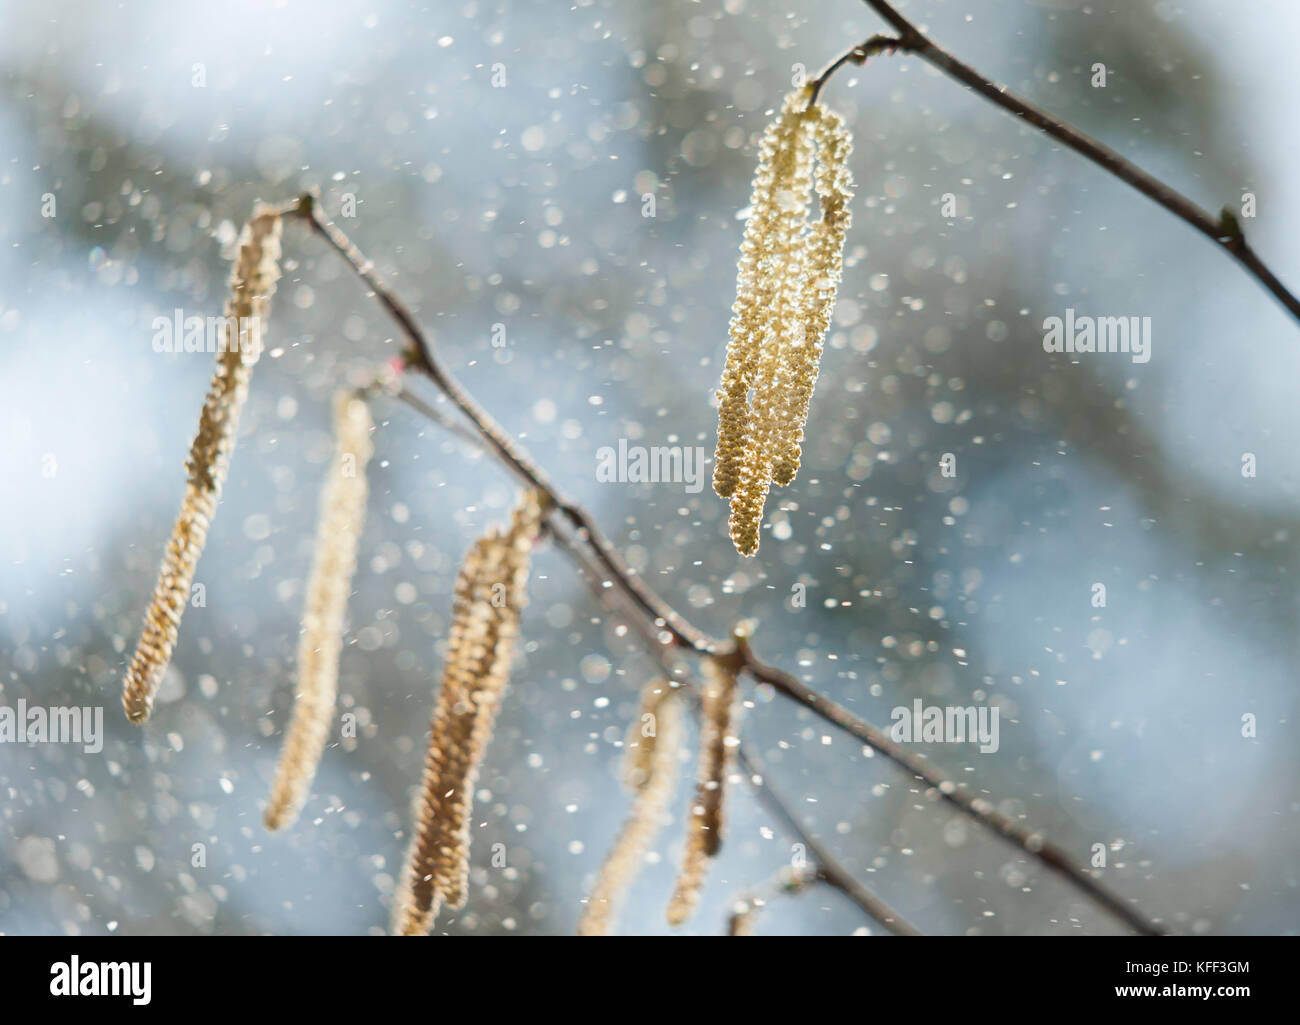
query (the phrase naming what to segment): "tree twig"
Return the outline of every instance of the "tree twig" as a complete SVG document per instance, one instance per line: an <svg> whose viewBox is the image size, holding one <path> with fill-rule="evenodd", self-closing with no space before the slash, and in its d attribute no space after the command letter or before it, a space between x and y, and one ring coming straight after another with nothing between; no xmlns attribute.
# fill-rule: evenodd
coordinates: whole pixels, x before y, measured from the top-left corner
<svg viewBox="0 0 1300 1025"><path fill-rule="evenodd" d="M893 934L903 936L922 936L922 932L881 899L861 885L802 825L794 814L767 781L765 772L756 755L742 744L738 754L738 761L762 803L777 815L805 846L814 863L817 878L843 893Z"/></svg>
<svg viewBox="0 0 1300 1025"><path fill-rule="evenodd" d="M1076 867L1069 855L1043 835L999 811L988 799L975 796L926 764L924 759L895 742L889 735L797 679L791 674L746 655L745 669L756 679L771 685L775 691L806 706L922 781L942 798L1043 862L1139 933L1158 936L1162 932L1129 904L1096 881L1091 875ZM748 643L742 639L739 646L746 648Z"/></svg>
<svg viewBox="0 0 1300 1025"><path fill-rule="evenodd" d="M1299 322L1300 302L1250 246L1237 221L1226 208L1218 217L1111 149L1065 121L1041 109L989 79L933 42L886 0L862 0L897 31L897 37L876 35L842 55L814 79L814 100L831 75L846 63L862 64L871 55L901 51L916 55L958 82L1075 151L1164 207L1233 256Z"/></svg>
<svg viewBox="0 0 1300 1025"><path fill-rule="evenodd" d="M846 63L852 63L861 66L871 57L883 53L892 54L903 44L900 38L881 34L877 34L846 52L834 60L812 80L812 88L809 99L809 105L816 103L822 89L831 76Z"/></svg>
<svg viewBox="0 0 1300 1025"><path fill-rule="evenodd" d="M628 566L596 527L590 514L559 491L525 451L502 428L441 363L433 347L403 303L379 280L369 259L320 210L312 195L306 194L285 212L302 218L341 255L394 318L414 350L413 369L425 375L473 425L485 444L520 481L546 494L553 516L558 513L593 557L587 568L594 568L623 593L631 606L651 621L659 648L681 648L723 659L856 738L916 776L966 814L990 828L1054 871L1138 932L1155 936L1163 931L1074 865L1068 855L1036 833L995 810L989 801L971 795L895 743L887 735L786 672L759 660L743 637L722 642L695 626L646 585ZM564 545L566 551L576 555L576 546Z"/></svg>

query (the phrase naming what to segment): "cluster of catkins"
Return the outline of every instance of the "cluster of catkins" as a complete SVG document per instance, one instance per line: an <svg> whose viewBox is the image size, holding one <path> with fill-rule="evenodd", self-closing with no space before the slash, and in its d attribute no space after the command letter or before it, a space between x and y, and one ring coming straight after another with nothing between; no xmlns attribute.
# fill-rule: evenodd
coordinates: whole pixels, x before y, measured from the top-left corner
<svg viewBox="0 0 1300 1025"><path fill-rule="evenodd" d="M731 500L730 537L741 555L755 554L770 484L788 485L797 474L805 424L840 275L852 190L849 135L839 116L811 102L809 87L791 93L764 135L741 252L727 357L719 396L719 431L713 484L718 495ZM543 494L525 490L507 526L490 528L469 550L460 568L442 683L433 715L422 783L414 801L412 838L393 905L393 931L408 936L428 933L441 906L461 907L466 898L473 789L507 682L526 593L530 554L548 507ZM260 204L240 236L218 362L187 462L187 486L137 647L124 679L123 706L131 722L147 721L177 638L198 560L224 483L261 336L253 320L266 318L279 273L281 214ZM335 460L323 491L300 636L294 708L264 815L272 831L294 822L309 792L334 716L343 628L367 497L365 474L373 425L365 402L354 393L339 393L334 404ZM674 791L683 729L680 691L663 678L646 685L640 716L628 736L628 780L635 796L631 814L598 875L578 928L582 934L602 935L611 929L620 897L638 871ZM678 925L695 909L708 865L718 852L724 828L724 790L737 746L737 667L723 656L703 659L699 766L682 864L666 917ZM809 219L815 194L821 216Z"/></svg>
<svg viewBox="0 0 1300 1025"><path fill-rule="evenodd" d="M273 208L260 204L240 235L215 370L187 462L187 485L180 512L174 525L135 653L124 676L122 701L127 718L136 723L146 722L173 652L196 569L227 473L253 368L260 355L261 322L269 315L270 300L279 277L281 214ZM297 680L293 710L263 819L268 830L276 830L293 823L302 808L325 746L334 712L346 604L351 588L368 493L366 470L372 451L373 424L366 403L352 391L341 391L334 396L333 421L336 449L321 495L311 572L308 579L297 656Z"/></svg>
<svg viewBox="0 0 1300 1025"><path fill-rule="evenodd" d="M404 933L428 932L440 904L463 905L468 871L469 820L473 786L506 684L525 593L531 547L540 532L545 500L535 492L526 491L506 530L493 527L470 549L461 568L442 688L436 703L422 787L414 805L415 826L405 877L395 905L395 929ZM266 318L279 273L281 214L260 204L240 236L217 366L188 460L186 494L168 544L137 648L123 680L123 706L131 722L146 722L172 654L197 565L226 475L262 332L252 318ZM367 405L357 393L345 391L335 395L333 417L336 451L321 496L312 566L307 583L298 650L294 706L264 814L265 827L273 831L294 823L309 793L333 722L347 598L351 591L368 492L366 469L373 450L370 436L374 428Z"/></svg>
<svg viewBox="0 0 1300 1025"><path fill-rule="evenodd" d="M730 500L729 534L738 552L748 557L757 552L765 502L772 483L787 486L797 475L806 420L842 269L843 248L850 223L853 182L848 163L852 140L840 116L810 101L811 85L788 94L778 118L765 129L751 195L751 209L742 241L726 362L719 391L719 426L713 483L717 495ZM814 193L819 205L820 219L810 220Z"/></svg>
<svg viewBox="0 0 1300 1025"><path fill-rule="evenodd" d="M493 527L470 548L462 563L455 590L454 606L442 683L432 721L422 783L413 806L414 830L393 908L393 931L402 936L427 934L442 904L458 909L466 900L469 869L470 820L475 780L488 745L513 658L521 608L525 605L531 548L541 529L545 503L538 493L527 490L505 529Z"/></svg>

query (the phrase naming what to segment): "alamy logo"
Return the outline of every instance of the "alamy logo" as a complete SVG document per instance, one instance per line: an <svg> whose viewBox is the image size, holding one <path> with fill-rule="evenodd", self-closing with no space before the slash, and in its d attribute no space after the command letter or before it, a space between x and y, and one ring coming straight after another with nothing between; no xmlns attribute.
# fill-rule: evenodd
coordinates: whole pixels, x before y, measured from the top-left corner
<svg viewBox="0 0 1300 1025"><path fill-rule="evenodd" d="M172 317L158 316L152 320L152 348L157 353L218 353L238 350L247 355L257 356L261 354L263 330L262 317L184 316L182 308L175 308Z"/></svg>
<svg viewBox="0 0 1300 1025"><path fill-rule="evenodd" d="M703 490L704 478L705 450L701 447L657 447L629 446L626 439L619 439L617 450L607 445L597 450L596 480L603 483L684 483L686 493L695 494Z"/></svg>
<svg viewBox="0 0 1300 1025"><path fill-rule="evenodd" d="M1149 361L1151 354L1151 317L1106 317L1076 316L1073 308L1067 308L1064 318L1053 316L1045 318L1043 325L1044 335L1043 346L1045 353L1095 353L1117 352L1130 353L1134 363L1143 364Z"/></svg>
<svg viewBox="0 0 1300 1025"><path fill-rule="evenodd" d="M999 711L998 707L942 706L926 706L917 698L911 708L900 706L893 709L891 716L894 722L889 731L892 739L898 743L978 743L981 753L995 753L999 747Z"/></svg>
<svg viewBox="0 0 1300 1025"><path fill-rule="evenodd" d="M24 699L19 699L16 707L0 706L0 743L61 743L82 744L84 753L97 755L103 748L103 706L55 706L47 708L42 706L28 706Z"/></svg>
<svg viewBox="0 0 1300 1025"><path fill-rule="evenodd" d="M142 1006L151 1003L151 962L83 962L74 954L68 962L56 962L51 965L50 993L54 996L84 997L89 996L131 997L134 1005Z"/></svg>

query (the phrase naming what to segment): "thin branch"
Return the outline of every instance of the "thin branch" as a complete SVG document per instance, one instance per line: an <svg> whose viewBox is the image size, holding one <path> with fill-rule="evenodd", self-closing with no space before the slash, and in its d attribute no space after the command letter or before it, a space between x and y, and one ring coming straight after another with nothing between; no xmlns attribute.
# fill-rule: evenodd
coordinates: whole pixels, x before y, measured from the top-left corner
<svg viewBox="0 0 1300 1025"><path fill-rule="evenodd" d="M901 936L920 936L924 934L882 900L864 887L802 826L795 815L767 781L762 765L751 751L742 745L739 751L738 760L761 801L782 820L804 845L816 864L817 878L840 891L891 932Z"/></svg>
<svg viewBox="0 0 1300 1025"><path fill-rule="evenodd" d="M669 664L669 656L677 650L676 646L664 643L659 626L647 622L641 607L631 602L626 591L612 585L610 578L592 552L592 546L572 525L561 507L553 503L546 510L544 522L546 531L560 548L573 559L580 576L598 599L616 609L641 635L646 646L657 654L671 675L677 676L677 666ZM402 387L396 394L397 398L411 409L447 430L490 457L496 454L484 434L474 430L418 397L408 389ZM503 465L525 485L532 480L513 463L507 462Z"/></svg>
<svg viewBox="0 0 1300 1025"><path fill-rule="evenodd" d="M846 63L852 63L861 67L871 57L882 53L893 54L902 44L902 40L896 37L878 34L871 37L863 43L846 52L832 62L813 79L809 102L809 106L816 103L824 85L835 72Z"/></svg>
<svg viewBox="0 0 1300 1025"><path fill-rule="evenodd" d="M1227 208L1217 217L1162 181L1067 122L1043 110L979 73L933 42L886 0L863 1L896 30L898 37L876 35L842 55L814 80L814 100L830 76L847 62L862 64L870 55L900 51L912 53L995 104L1067 146L1175 214L1233 256L1295 318L1300 322L1300 300L1286 287L1249 245L1237 221Z"/></svg>
<svg viewBox="0 0 1300 1025"><path fill-rule="evenodd" d="M655 628L658 647L676 647L731 660L737 669L750 674L906 769L974 819L987 826L1053 870L1139 932L1154 935L1162 931L1074 865L1062 850L1046 842L1043 837L996 811L988 800L972 797L915 756L903 750L884 733L789 674L758 659L743 638L723 642L693 625L635 575L596 527L590 513L564 496L524 451L448 371L404 304L375 276L372 264L338 227L323 216L311 195L305 195L288 211L305 219L349 264L391 314L415 350L414 368L425 374L475 427L484 444L524 483L543 492L551 502L551 515L558 513L590 551L595 566Z"/></svg>
<svg viewBox="0 0 1300 1025"><path fill-rule="evenodd" d="M991 801L973 795L925 763L924 759L891 739L889 735L800 681L788 672L766 664L746 653L744 663L746 669L755 679L769 684L779 693L806 706L921 780L942 798L1043 862L1139 933L1159 936L1164 932L1148 921L1128 903L1097 882L1090 874L1076 867L1069 854L1037 832L996 809ZM742 639L739 646L747 649L747 642Z"/></svg>
<svg viewBox="0 0 1300 1025"><path fill-rule="evenodd" d="M349 263L393 317L415 348L414 368L429 378L468 418L498 457L534 488L544 492L579 531L585 532L598 559L612 577L616 578L639 607L669 635L666 642L707 652L717 643L682 619L675 610L641 582L598 530L589 514L563 494L531 459L442 364L408 310L375 276L372 264L337 226L321 215L311 195L302 197L299 208L314 229Z"/></svg>
<svg viewBox="0 0 1300 1025"><path fill-rule="evenodd" d="M403 403L422 416L438 425L489 456L493 454L484 444L482 436L469 428L465 424L417 396L404 386L397 391L396 396Z"/></svg>

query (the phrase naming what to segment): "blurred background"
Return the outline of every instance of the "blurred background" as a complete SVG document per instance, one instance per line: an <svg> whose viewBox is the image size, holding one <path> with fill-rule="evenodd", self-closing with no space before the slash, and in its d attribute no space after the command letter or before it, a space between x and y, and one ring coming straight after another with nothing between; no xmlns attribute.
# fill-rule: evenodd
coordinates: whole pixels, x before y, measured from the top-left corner
<svg viewBox="0 0 1300 1025"><path fill-rule="evenodd" d="M141 730L122 718L118 690L183 489L183 468L213 357L152 351L154 316L220 314L236 232L257 198L280 202L311 186L429 330L450 367L598 521L654 588L715 635L746 615L759 620L755 649L879 725L911 701L999 708L1001 749L922 745L935 764L1088 861L1096 843L1108 847L1104 882L1179 933L1293 933L1300 929L1297 644L1300 328L1232 261L1163 209L907 56L842 70L822 95L854 130L855 220L799 479L771 496L760 555L743 561L726 540L726 507L708 489L596 482L596 450L618 444L714 446L714 408L757 138L801 66L811 72L884 25L857 0L601 2L87 4L9 1L0 9L0 703L104 707L105 747L0 744L0 932L71 934L382 933L400 865L460 555L514 503L514 484L496 466L396 402L380 401L369 509L341 667L341 703L361 729L327 749L306 811L287 835L267 835L260 815L293 690L293 662L319 486L330 457L329 394L398 354L394 328L321 242L288 224L282 277L223 501L198 572L207 607L189 609L155 717ZM965 61L1106 142L1211 210L1257 197L1246 232L1285 283L1300 287L1297 8L1288 1L905 0L898 5ZM470 903L436 923L451 934L567 933L629 804L617 775L623 733L654 664L551 546L537 553L520 652L477 794ZM921 792L903 773L764 689L748 687L743 730L795 812L859 878L927 932L1063 934L1122 930L1038 865ZM791 863L797 839L737 782L728 837L687 933L719 933L736 898ZM1084 315L1151 317L1153 358L1045 354L1041 322L1069 307ZM688 755L673 816L630 895L619 930L663 934L694 766ZM881 932L834 890L772 900L760 933Z"/></svg>

